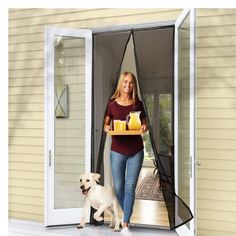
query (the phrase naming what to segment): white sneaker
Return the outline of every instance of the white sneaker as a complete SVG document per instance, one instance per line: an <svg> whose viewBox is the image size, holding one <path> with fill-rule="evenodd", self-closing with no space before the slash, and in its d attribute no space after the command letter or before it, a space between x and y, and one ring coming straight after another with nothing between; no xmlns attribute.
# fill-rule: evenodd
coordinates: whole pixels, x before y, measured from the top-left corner
<svg viewBox="0 0 236 236"><path fill-rule="evenodd" d="M121 235L124 236L133 236L133 235L130 231L128 227L124 227L121 232Z"/></svg>

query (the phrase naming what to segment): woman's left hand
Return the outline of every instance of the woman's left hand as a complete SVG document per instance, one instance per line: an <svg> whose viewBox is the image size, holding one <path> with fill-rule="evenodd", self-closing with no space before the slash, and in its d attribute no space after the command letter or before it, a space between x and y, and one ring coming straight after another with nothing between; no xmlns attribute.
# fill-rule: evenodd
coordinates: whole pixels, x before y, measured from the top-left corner
<svg viewBox="0 0 236 236"><path fill-rule="evenodd" d="M148 125L144 124L141 126L141 130L144 134L148 129L147 126Z"/></svg>

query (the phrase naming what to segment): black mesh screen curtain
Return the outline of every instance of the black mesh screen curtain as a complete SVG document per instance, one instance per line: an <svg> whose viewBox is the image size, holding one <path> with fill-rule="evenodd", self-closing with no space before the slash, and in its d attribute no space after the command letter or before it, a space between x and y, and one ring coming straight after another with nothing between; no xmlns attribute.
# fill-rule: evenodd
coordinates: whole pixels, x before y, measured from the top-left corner
<svg viewBox="0 0 236 236"><path fill-rule="evenodd" d="M94 115L92 126L93 146L92 148L94 159L92 162L94 166L94 170L101 173L101 182L103 182L103 154L106 136L106 134L103 130L103 123L105 111L108 99L110 97L118 77L119 77L120 71L121 66L128 41L130 36L130 32L121 32L118 34L111 33L97 34L93 35L93 117Z"/></svg>
<svg viewBox="0 0 236 236"><path fill-rule="evenodd" d="M159 173L162 190L168 213L169 221L171 229L177 228L192 219L192 213L184 202L175 194L174 185L174 174L169 170L173 170L173 152L171 156L172 162L164 162L165 157L158 152L158 129L154 115L150 108L156 106L155 94L171 90L173 96L173 74L174 68L173 64L174 58L174 27L166 27L164 28L149 29L121 32L116 32L94 35L94 49L93 72L93 113L94 117L93 121L93 146L94 166L93 170L99 173L103 174L103 154L106 137L106 133L103 130L103 122L105 113L106 105L115 88L118 81L121 67L126 47L132 33L135 53L137 76L141 97L146 111L149 129L149 133L153 151L155 158L155 164Z"/></svg>
<svg viewBox="0 0 236 236"><path fill-rule="evenodd" d="M173 147L172 149L171 162L166 162L166 156L159 153L158 150L158 139L156 138L158 131L158 126L154 124L156 123L155 116L149 116L154 113L149 109L160 104L155 103L157 99L155 95L158 95L164 93L170 89L173 96L174 60L174 27L167 27L169 28L164 28L145 30L133 31L133 37L135 54L137 74L140 88L141 98L144 104L148 116L149 132L156 163L160 179L165 202L167 207L170 225L171 230L178 227L192 219L192 213L184 202L175 194L174 187L174 174L170 171L174 169L173 162L174 158L173 153ZM147 103L152 103L152 106L147 106ZM173 137L172 139L172 145L173 143Z"/></svg>

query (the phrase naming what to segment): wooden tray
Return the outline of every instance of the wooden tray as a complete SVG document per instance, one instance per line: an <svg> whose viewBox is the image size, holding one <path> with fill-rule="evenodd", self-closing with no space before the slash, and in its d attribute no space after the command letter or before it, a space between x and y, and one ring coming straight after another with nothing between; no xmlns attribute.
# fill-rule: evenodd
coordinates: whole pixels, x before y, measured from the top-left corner
<svg viewBox="0 0 236 236"><path fill-rule="evenodd" d="M109 131L108 134L111 135L141 135L142 133L142 131L140 130L132 130L120 131L116 131L112 130L114 131Z"/></svg>

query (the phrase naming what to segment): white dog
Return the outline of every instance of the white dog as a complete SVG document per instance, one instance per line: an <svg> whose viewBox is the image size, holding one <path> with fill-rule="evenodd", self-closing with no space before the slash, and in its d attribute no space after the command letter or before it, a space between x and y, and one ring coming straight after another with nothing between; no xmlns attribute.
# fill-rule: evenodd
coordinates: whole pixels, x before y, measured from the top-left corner
<svg viewBox="0 0 236 236"><path fill-rule="evenodd" d="M77 228L84 228L87 217L87 212L89 212L90 206L97 210L94 214L93 218L98 221L104 220L102 219L104 218L100 215L106 210L111 216L111 221L109 227L114 227L114 231L119 231L120 222L119 219L119 204L115 196L114 191L112 187L106 187L99 185L99 182L100 174L94 173L88 173L80 176L80 187L82 191L83 195L85 195L85 201L83 211L83 215L82 215L80 223Z"/></svg>

